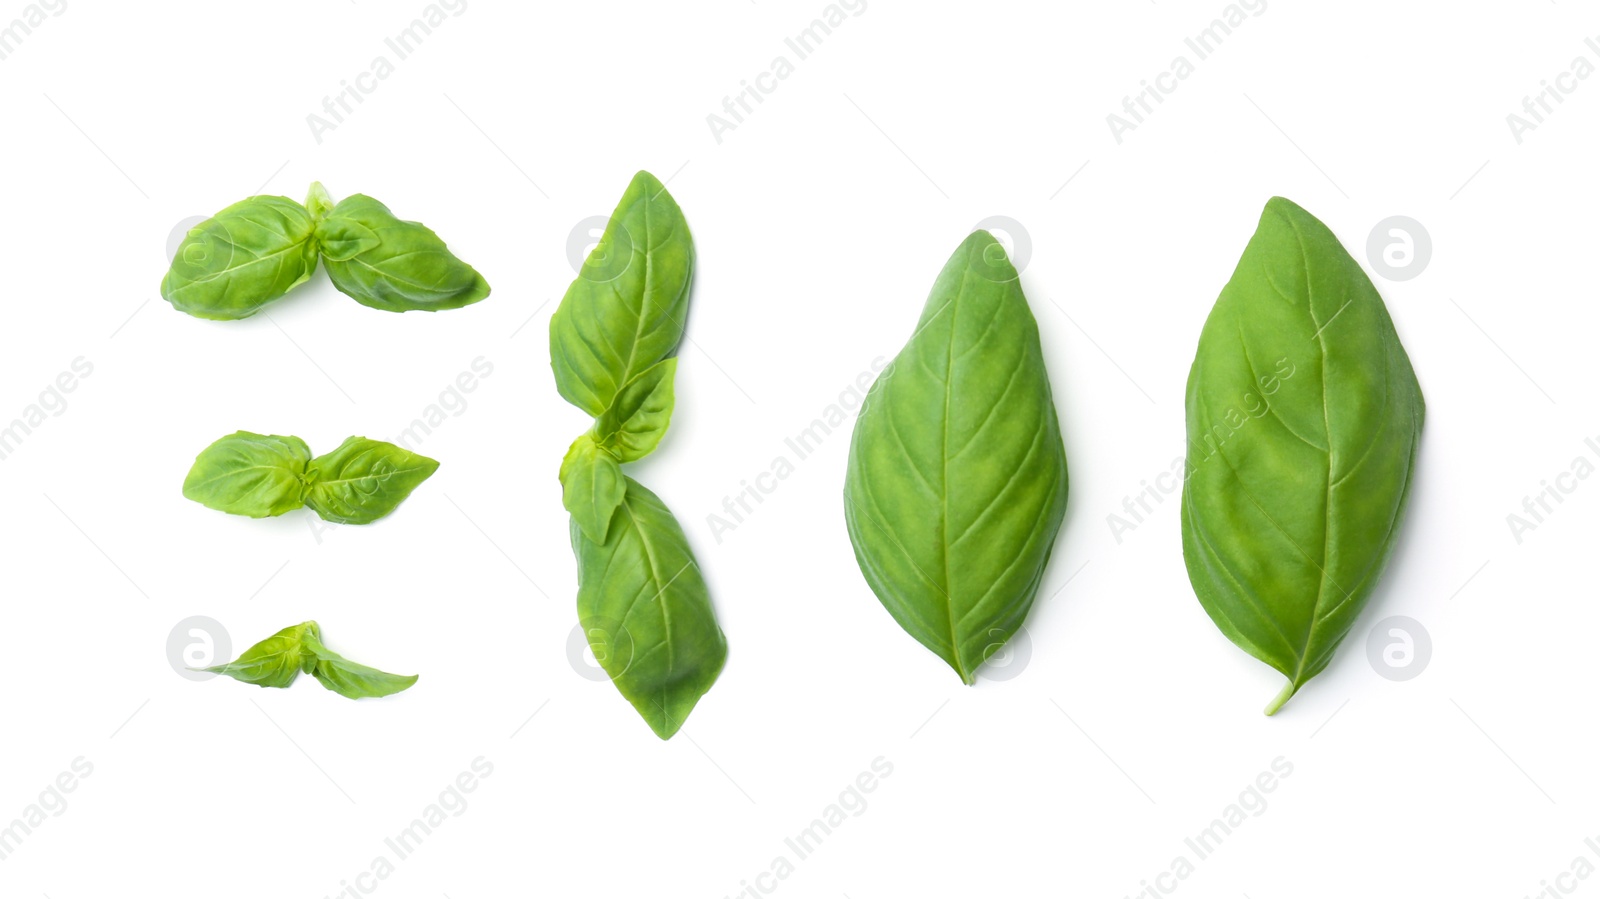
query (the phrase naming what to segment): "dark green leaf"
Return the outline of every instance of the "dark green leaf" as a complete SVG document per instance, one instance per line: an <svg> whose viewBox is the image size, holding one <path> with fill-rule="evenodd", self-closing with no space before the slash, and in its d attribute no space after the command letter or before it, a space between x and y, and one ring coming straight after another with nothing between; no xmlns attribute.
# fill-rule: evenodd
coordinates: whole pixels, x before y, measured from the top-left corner
<svg viewBox="0 0 1600 899"><path fill-rule="evenodd" d="M1271 714L1325 667L1362 610L1393 548L1415 465L1424 413L1421 390L1382 299L1364 273L1326 226L1294 203L1274 197L1205 324L1187 386L1188 457L1181 512L1184 555L1192 585L1205 611L1231 641L1289 678L1266 712Z"/></svg>
<svg viewBox="0 0 1600 899"><path fill-rule="evenodd" d="M308 446L297 437L258 434L240 431L216 441L198 455L184 482L183 495L212 509L257 518L276 516L301 507L306 487L306 472L311 456Z"/></svg>
<svg viewBox="0 0 1600 899"><path fill-rule="evenodd" d="M388 515L419 485L437 470L439 462L391 444L360 437L350 437L335 450L311 460L307 471L311 486L304 503L326 520L346 524L367 524Z"/></svg>
<svg viewBox="0 0 1600 899"><path fill-rule="evenodd" d="M1004 249L986 232L979 231L962 243L938 277L911 340L876 381L859 414L850 446L845 491L845 519L860 568L873 591L902 628L945 661L970 685L979 666L1021 626L1034 600L1064 514L1067 495L1067 464L1035 321Z"/></svg>

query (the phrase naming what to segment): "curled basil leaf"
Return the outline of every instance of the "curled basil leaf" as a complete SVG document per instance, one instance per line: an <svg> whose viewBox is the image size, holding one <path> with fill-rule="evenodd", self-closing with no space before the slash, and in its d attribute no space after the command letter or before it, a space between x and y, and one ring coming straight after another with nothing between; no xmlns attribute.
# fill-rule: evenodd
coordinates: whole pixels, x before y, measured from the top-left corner
<svg viewBox="0 0 1600 899"><path fill-rule="evenodd" d="M636 174L616 207L596 247L591 252L550 321L551 362L559 392L569 402L594 416L602 415L625 384L673 353L684 333L694 262L694 250L689 228L675 200L652 174L642 171Z"/></svg>
<svg viewBox="0 0 1600 899"><path fill-rule="evenodd" d="M184 238L161 285L161 296L179 310L202 319L233 320L247 318L309 278L316 267L318 245L313 235L315 224L309 212L289 198L259 195L231 205L190 230Z"/></svg>
<svg viewBox="0 0 1600 899"><path fill-rule="evenodd" d="M622 462L635 461L653 452L667 431L675 401L674 382L677 358L667 358L642 372L621 389L611 404L596 420L593 430L596 442Z"/></svg>
<svg viewBox="0 0 1600 899"><path fill-rule="evenodd" d="M682 528L658 497L631 478L625 478L626 491L603 544L588 538L574 520L571 533L579 574L578 608L580 623L588 634L592 651L615 685L662 740L672 737L720 674L726 659L727 645L712 608L707 589Z"/></svg>
<svg viewBox="0 0 1600 899"><path fill-rule="evenodd" d="M1188 451L1182 505L1183 550L1189 577L1200 603L1224 635L1245 651L1283 673L1289 682L1265 710L1272 715L1306 682L1326 668L1367 601L1394 545L1415 467L1425 409L1420 387L1382 299L1366 275L1325 225L1289 200L1273 198L1204 325L1187 386Z"/></svg>
<svg viewBox="0 0 1600 899"><path fill-rule="evenodd" d="M315 226L325 266L336 288L364 305L392 312L450 310L478 302L490 294L490 286L477 271L454 255L434 232L422 224L396 218L384 204L360 193L340 201Z"/></svg>
<svg viewBox="0 0 1600 899"><path fill-rule="evenodd" d="M201 670L229 676L241 681L264 687L287 688L303 673L310 673L329 690L354 699L385 696L404 690L417 682L418 676L395 675L349 661L328 649L322 642L320 629L315 621L308 621L284 629L251 647L235 661Z"/></svg>
<svg viewBox="0 0 1600 899"><path fill-rule="evenodd" d="M352 436L332 452L312 459L306 470L310 484L304 503L325 520L346 524L366 524L388 515L418 486L437 470L439 462L389 443Z"/></svg>
<svg viewBox="0 0 1600 899"><path fill-rule="evenodd" d="M847 463L845 519L860 569L875 595L904 630L951 666L966 684L973 684L978 667L1018 630L1034 601L1064 515L1068 487L1067 464L1035 320L1002 245L981 230L964 240L936 279L913 337L868 392L854 429Z"/></svg>
<svg viewBox="0 0 1600 899"><path fill-rule="evenodd" d="M304 441L294 436L264 435L240 431L214 442L198 455L183 484L183 496L218 511L258 518L278 516L301 507L311 453Z"/></svg>
<svg viewBox="0 0 1600 899"><path fill-rule="evenodd" d="M284 629L250 647L234 661L202 669L208 672L226 675L240 681L264 687L287 688L314 659L305 653L303 642L308 635L315 637L319 632L315 622L304 622Z"/></svg>
<svg viewBox="0 0 1600 899"><path fill-rule="evenodd" d="M573 521L595 542L604 543L613 514L623 499L625 491L624 477L617 459L594 441L590 435L584 434L574 441L562 463L559 476L563 489L563 504L572 516Z"/></svg>

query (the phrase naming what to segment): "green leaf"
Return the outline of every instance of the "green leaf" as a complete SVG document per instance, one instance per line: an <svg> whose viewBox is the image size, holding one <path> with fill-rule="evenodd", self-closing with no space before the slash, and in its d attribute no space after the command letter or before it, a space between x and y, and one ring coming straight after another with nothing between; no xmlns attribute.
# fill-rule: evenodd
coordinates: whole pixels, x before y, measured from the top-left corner
<svg viewBox="0 0 1600 899"><path fill-rule="evenodd" d="M661 740L676 733L701 697L713 686L728 655L725 638L717 623L709 595L685 535L678 522L655 495L632 479L626 479L626 494L603 545L587 538L574 520L570 533L579 568L578 613L595 655L616 686Z"/></svg>
<svg viewBox="0 0 1600 899"><path fill-rule="evenodd" d="M454 255L434 232L420 223L397 219L384 204L358 193L338 203L316 226L316 236L323 252L324 264L336 288L364 305L388 311L435 311L459 308L483 300L491 292L488 283L471 267Z"/></svg>
<svg viewBox="0 0 1600 899"><path fill-rule="evenodd" d="M873 592L903 629L949 664L966 684L973 683L978 667L1018 630L1032 606L1063 517L1067 498L1067 463L1034 317L1002 246L985 231L967 237L938 276L912 338L873 386L859 413L848 456L844 515L859 566Z"/></svg>
<svg viewBox="0 0 1600 899"><path fill-rule="evenodd" d="M326 648L317 634L305 638L306 657L311 663L308 670L324 687L345 697L355 699L387 696L407 689L419 679L417 675L405 676L392 674L350 661Z"/></svg>
<svg viewBox="0 0 1600 899"><path fill-rule="evenodd" d="M684 333L694 261L693 241L681 210L662 184L647 171L637 172L612 215L603 234L552 317L550 328L551 363L560 395L595 417L611 406L621 388L640 374L673 354Z"/></svg>
<svg viewBox="0 0 1600 899"><path fill-rule="evenodd" d="M1393 547L1414 471L1424 414L1422 393L1383 301L1365 274L1325 225L1290 201L1273 197L1204 326L1186 390L1188 454L1182 505L1183 550L1191 583L1204 609L1229 640L1289 678L1266 712L1272 714L1311 678L1323 670L1363 609Z"/></svg>
<svg viewBox="0 0 1600 899"><path fill-rule="evenodd" d="M311 460L307 470L311 485L304 503L326 520L344 524L367 524L389 515L418 486L437 470L439 462L389 443L352 436L335 450Z"/></svg>
<svg viewBox="0 0 1600 899"><path fill-rule="evenodd" d="M319 223L332 209L334 204L328 192L320 182L313 182L309 189L307 198L304 205L314 221Z"/></svg>
<svg viewBox="0 0 1600 899"><path fill-rule="evenodd" d="M651 453L662 439L668 427L674 406L674 381L677 359L673 357L664 360L642 372L620 390L611 404L596 420L593 430L595 441L621 462L635 461Z"/></svg>
<svg viewBox="0 0 1600 899"><path fill-rule="evenodd" d="M285 688L292 684L301 672L304 665L312 659L305 651L305 640L317 640L319 633L316 622L310 621L285 628L252 646L232 662L202 669L208 672L227 675L243 682L265 687Z"/></svg>
<svg viewBox="0 0 1600 899"><path fill-rule="evenodd" d="M559 477L563 487L563 504L572 516L573 520L592 541L603 544L614 512L623 500L625 489L624 476L615 457L598 445L586 433L574 441L561 465Z"/></svg>
<svg viewBox="0 0 1600 899"><path fill-rule="evenodd" d="M161 295L178 310L203 319L230 320L247 318L307 280L315 269L318 249L313 237L314 221L306 209L286 197L256 196L230 206L190 230L180 245L161 286Z"/></svg>
<svg viewBox="0 0 1600 899"><path fill-rule="evenodd" d="M257 518L277 516L302 507L306 485L306 473L311 454L306 444L298 437L259 434L240 431L212 443L198 455L183 484L183 495L212 509Z"/></svg>

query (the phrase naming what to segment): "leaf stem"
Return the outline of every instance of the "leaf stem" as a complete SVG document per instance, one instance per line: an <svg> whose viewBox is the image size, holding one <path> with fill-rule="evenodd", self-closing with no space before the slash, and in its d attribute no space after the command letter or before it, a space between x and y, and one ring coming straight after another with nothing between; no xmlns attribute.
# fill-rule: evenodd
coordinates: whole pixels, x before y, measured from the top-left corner
<svg viewBox="0 0 1600 899"><path fill-rule="evenodd" d="M1296 693L1300 684L1291 679L1275 698L1264 708L1264 715L1272 716Z"/></svg>

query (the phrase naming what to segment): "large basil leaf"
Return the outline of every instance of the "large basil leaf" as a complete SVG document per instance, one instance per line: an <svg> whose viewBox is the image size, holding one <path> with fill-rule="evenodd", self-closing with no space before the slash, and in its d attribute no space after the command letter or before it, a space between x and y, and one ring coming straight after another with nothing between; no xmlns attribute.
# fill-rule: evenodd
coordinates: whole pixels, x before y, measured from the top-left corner
<svg viewBox="0 0 1600 899"><path fill-rule="evenodd" d="M874 384L860 411L850 447L845 488L845 518L859 566L874 593L903 629L949 664L966 684L973 683L978 667L1018 630L1032 605L1064 515L1067 496L1067 464L1035 320L1004 248L988 232L978 231L961 244L937 278L911 340Z"/></svg>
<svg viewBox="0 0 1600 899"><path fill-rule="evenodd" d="M197 317L216 320L234 320L248 317L308 279L317 265L318 244L313 238L314 221L306 209L287 197L256 196L230 206L190 230L180 245L161 286L161 295L177 309Z"/></svg>
<svg viewBox="0 0 1600 899"><path fill-rule="evenodd" d="M655 177L643 171L636 174L612 215L597 246L592 251L552 317L550 328L551 365L562 397L595 417L603 414L624 385L674 352L684 333L695 252L688 226L675 200Z"/></svg>
<svg viewBox="0 0 1600 899"><path fill-rule="evenodd" d="M307 467L312 455L308 447L299 437L258 434L240 431L214 442L198 455L183 484L183 495L212 509L257 518L277 516L301 507L306 486Z"/></svg>
<svg viewBox="0 0 1600 899"><path fill-rule="evenodd" d="M574 441L561 465L559 476L563 489L563 504L572 516L573 521L592 541L604 543L614 512L624 499L625 479L617 459L605 449L597 445L589 434L584 434Z"/></svg>
<svg viewBox="0 0 1600 899"><path fill-rule="evenodd" d="M437 470L439 462L389 443L352 436L333 451L311 460L306 471L311 484L304 503L326 520L346 524L366 524L388 515L419 485Z"/></svg>
<svg viewBox="0 0 1600 899"><path fill-rule="evenodd" d="M612 403L596 420L593 430L596 442L622 462L636 461L652 452L663 438L668 427L675 402L674 381L677 358L666 359L642 372L619 391Z"/></svg>
<svg viewBox="0 0 1600 899"><path fill-rule="evenodd" d="M252 646L232 662L202 669L208 672L227 675L243 682L265 687L285 688L292 684L304 668L310 667L316 657L306 654L305 643L306 639L316 640L319 635L317 624L313 621L285 628Z"/></svg>
<svg viewBox="0 0 1600 899"><path fill-rule="evenodd" d="M1204 325L1187 387L1188 460L1182 502L1183 550L1191 582L1205 611L1230 640L1290 679L1265 711L1270 715L1327 665L1364 606L1394 545L1415 465L1425 409L1419 386L1383 301L1365 274L1325 225L1289 200L1273 198Z"/></svg>
<svg viewBox="0 0 1600 899"><path fill-rule="evenodd" d="M367 306L392 312L450 310L478 302L490 294L490 287L478 272L454 255L434 232L422 224L397 219L383 203L359 193L339 202L316 226L315 232L330 279L340 291Z"/></svg>
<svg viewBox="0 0 1600 899"><path fill-rule="evenodd" d="M578 612L594 654L615 685L661 739L670 739L717 678L728 655L725 638L717 623L704 581L682 528L656 495L628 477L625 496L613 519L604 545L587 538L575 521L570 531L579 573Z"/></svg>

